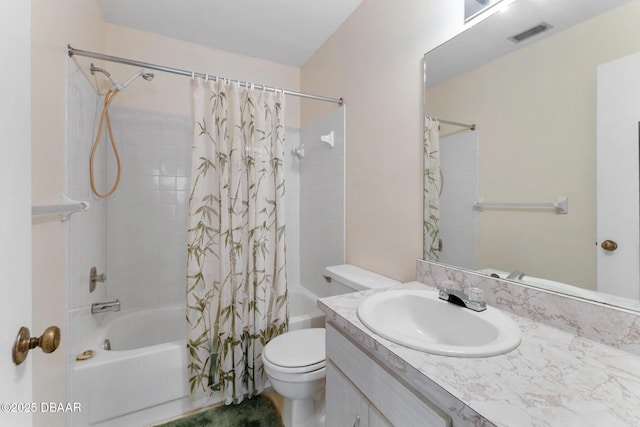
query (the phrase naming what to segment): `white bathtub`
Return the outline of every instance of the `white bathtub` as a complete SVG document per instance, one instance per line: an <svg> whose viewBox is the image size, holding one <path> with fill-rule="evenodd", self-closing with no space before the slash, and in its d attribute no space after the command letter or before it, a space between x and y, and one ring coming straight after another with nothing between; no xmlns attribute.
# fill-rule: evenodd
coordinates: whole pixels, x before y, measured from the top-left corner
<svg viewBox="0 0 640 427"><path fill-rule="evenodd" d="M324 313L317 308L317 296L305 288L298 286L292 287L288 289L289 299L289 329L290 331L308 328L319 328L324 327L325 318Z"/></svg>
<svg viewBox="0 0 640 427"><path fill-rule="evenodd" d="M184 306L175 306L120 313L96 332L95 340L88 346L97 352L92 359L75 363L72 374L72 394L74 402L81 402L82 412L74 415L73 426L115 426L119 427L144 425L174 417L190 410L188 380L186 344L186 324ZM318 327L324 327L324 315L316 306L317 297L309 291L301 287L289 287L290 306L289 330ZM103 347L106 338L110 341L112 351L106 351Z"/></svg>
<svg viewBox="0 0 640 427"><path fill-rule="evenodd" d="M88 346L97 352L92 359L75 363L72 375L72 394L74 401L81 401L83 409L81 415L74 419L74 426L96 425L115 426L138 425L171 417L189 409L188 397L185 306L174 306L119 313L116 317L98 330L93 343ZM110 339L112 351L103 350L104 339Z"/></svg>

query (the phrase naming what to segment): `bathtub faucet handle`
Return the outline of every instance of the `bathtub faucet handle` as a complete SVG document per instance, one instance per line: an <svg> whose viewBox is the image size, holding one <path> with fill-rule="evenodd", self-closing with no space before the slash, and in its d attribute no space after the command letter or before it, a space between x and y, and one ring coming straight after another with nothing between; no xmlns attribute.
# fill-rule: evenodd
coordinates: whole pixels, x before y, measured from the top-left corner
<svg viewBox="0 0 640 427"><path fill-rule="evenodd" d="M94 291L96 287L97 282L105 282L106 280L106 274L97 274L97 269L94 265L90 270L90 293Z"/></svg>

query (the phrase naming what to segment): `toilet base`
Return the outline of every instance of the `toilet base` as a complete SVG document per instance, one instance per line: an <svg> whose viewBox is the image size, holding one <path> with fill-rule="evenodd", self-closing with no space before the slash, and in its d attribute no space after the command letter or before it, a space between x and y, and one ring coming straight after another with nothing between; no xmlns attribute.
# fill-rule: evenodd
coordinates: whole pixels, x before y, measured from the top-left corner
<svg viewBox="0 0 640 427"><path fill-rule="evenodd" d="M283 411L282 416L285 427L326 427L325 406L325 394L323 389L311 398L307 399L290 399L285 397L283 401Z"/></svg>

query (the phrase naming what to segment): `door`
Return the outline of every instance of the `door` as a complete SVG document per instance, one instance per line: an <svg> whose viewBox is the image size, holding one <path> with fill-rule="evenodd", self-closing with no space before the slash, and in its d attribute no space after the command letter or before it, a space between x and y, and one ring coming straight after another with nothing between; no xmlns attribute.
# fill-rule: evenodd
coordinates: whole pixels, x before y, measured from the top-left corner
<svg viewBox="0 0 640 427"><path fill-rule="evenodd" d="M0 288L2 292L0 307L2 326L0 330L0 379L0 425L28 426L32 424L32 407L23 405L32 401L32 372L30 359L16 367L11 358L11 347L21 326L31 327L31 168L30 152L31 138L30 67L31 45L30 41L31 17L31 2L17 1L0 1L0 26L3 35L0 39L0 56L9 59L4 62L2 76L0 80L0 129L2 129L0 145L0 180L3 190L0 212Z"/></svg>
<svg viewBox="0 0 640 427"><path fill-rule="evenodd" d="M597 252L598 290L610 294L636 299L640 298L640 284L639 264L640 260L639 239L639 190L639 148L640 96L640 54L635 54L598 66L597 97Z"/></svg>

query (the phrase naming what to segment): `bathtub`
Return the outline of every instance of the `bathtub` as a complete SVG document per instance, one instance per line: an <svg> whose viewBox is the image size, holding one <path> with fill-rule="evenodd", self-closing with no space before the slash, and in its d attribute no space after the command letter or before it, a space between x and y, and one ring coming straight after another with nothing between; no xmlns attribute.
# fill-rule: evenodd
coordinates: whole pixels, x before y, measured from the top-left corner
<svg viewBox="0 0 640 427"><path fill-rule="evenodd" d="M75 362L72 373L72 394L74 401L81 402L83 411L73 421L73 426L111 426L142 425L155 420L163 420L189 410L188 394L186 342L185 337L186 329L185 306L173 306L118 313L112 320L97 330L94 342L87 346L97 352L90 360ZM106 338L110 341L112 350L108 351L103 348Z"/></svg>
<svg viewBox="0 0 640 427"><path fill-rule="evenodd" d="M72 401L81 403L82 411L73 415L73 426L120 427L146 425L152 422L162 421L192 410L189 400L186 342L186 324L184 306L173 306L118 313L96 332L94 341L87 347L96 351L96 355L89 360L75 362L72 372ZM317 298L314 294L302 287L292 285L289 289L289 330L319 327L324 327L324 315L316 306ZM105 339L110 341L111 351L104 350Z"/></svg>
<svg viewBox="0 0 640 427"><path fill-rule="evenodd" d="M324 327L325 321L324 313L317 308L317 296L305 288L298 286L293 286L288 289L289 301L289 329L290 331L308 328L320 328Z"/></svg>

